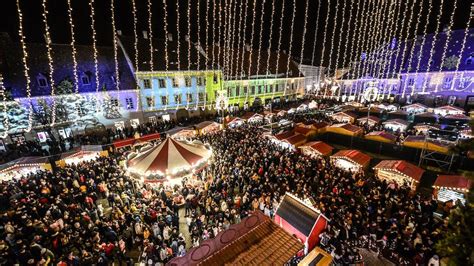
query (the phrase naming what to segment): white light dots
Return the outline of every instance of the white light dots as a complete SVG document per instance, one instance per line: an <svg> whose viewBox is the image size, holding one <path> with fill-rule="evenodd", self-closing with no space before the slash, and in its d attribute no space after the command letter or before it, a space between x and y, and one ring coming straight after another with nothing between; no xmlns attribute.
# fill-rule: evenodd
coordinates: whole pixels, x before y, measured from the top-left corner
<svg viewBox="0 0 474 266"><path fill-rule="evenodd" d="M120 80L119 71L118 52L118 48L117 35L115 23L115 17L114 0L111 0L111 7L110 5L111 11L112 28L113 32L113 47L114 51L115 71L115 80L116 90L120 90Z"/></svg>
<svg viewBox="0 0 474 266"><path fill-rule="evenodd" d="M71 0L67 0L68 8L68 14L69 22L71 37L71 43L73 66L73 72L75 89L75 93L78 94L79 92L79 82L77 70L78 65L76 57L77 53L75 45L74 22L73 24L72 9Z"/></svg>
<svg viewBox="0 0 474 266"><path fill-rule="evenodd" d="M47 10L47 0L43 0L42 3L43 12L42 14L44 27L45 31L46 47L46 52L48 59L49 73L48 78L49 76L49 81L51 88L52 109L51 110L51 126L55 125L56 117L56 111L55 88L55 83L53 75L54 74L54 70L52 54L51 41L50 33L47 18L48 11Z"/></svg>

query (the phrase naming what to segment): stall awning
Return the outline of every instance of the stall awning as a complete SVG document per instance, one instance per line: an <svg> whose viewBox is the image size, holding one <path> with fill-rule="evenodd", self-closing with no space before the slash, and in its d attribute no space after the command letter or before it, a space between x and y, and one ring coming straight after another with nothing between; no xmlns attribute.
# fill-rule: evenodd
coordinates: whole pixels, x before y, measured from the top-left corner
<svg viewBox="0 0 474 266"><path fill-rule="evenodd" d="M362 123L368 122L367 121L368 119L370 123L371 122L375 124L379 123L380 121L381 120L377 117L373 116L366 117L368 116L364 117L362 117L357 119L357 121L361 122Z"/></svg>
<svg viewBox="0 0 474 266"><path fill-rule="evenodd" d="M0 172L5 172L17 167L32 166L37 166L49 164L49 162L48 157L29 156L31 157L22 157L4 164L0 166Z"/></svg>
<svg viewBox="0 0 474 266"><path fill-rule="evenodd" d="M394 143L397 139L398 138L394 135L384 131L373 131L375 132L371 132L365 135L365 138L368 139L383 142L390 143Z"/></svg>
<svg viewBox="0 0 474 266"><path fill-rule="evenodd" d="M446 188L448 189L461 191L468 192L471 187L472 183L468 178L458 175L438 175L438 176L433 186L435 188Z"/></svg>
<svg viewBox="0 0 474 266"><path fill-rule="evenodd" d="M357 164L363 167L367 166L369 163L371 159L371 157L357 150L342 150L330 157L333 158L342 158Z"/></svg>
<svg viewBox="0 0 474 266"><path fill-rule="evenodd" d="M299 147L302 148L308 148L312 149L316 151L320 154L324 156L326 156L332 153L333 149L333 147L321 141L313 141L315 142L310 142L305 144L302 146Z"/></svg>
<svg viewBox="0 0 474 266"><path fill-rule="evenodd" d="M403 160L383 160L373 168L376 170L378 170L393 171L397 173L405 176L417 181L418 182L420 181L424 171L423 169L408 162Z"/></svg>
<svg viewBox="0 0 474 266"><path fill-rule="evenodd" d="M113 142L113 144L115 148L119 148L132 145L137 142L143 142L155 140L160 139L160 133L154 133L152 134L144 135L139 138L131 138L123 140L117 140Z"/></svg>

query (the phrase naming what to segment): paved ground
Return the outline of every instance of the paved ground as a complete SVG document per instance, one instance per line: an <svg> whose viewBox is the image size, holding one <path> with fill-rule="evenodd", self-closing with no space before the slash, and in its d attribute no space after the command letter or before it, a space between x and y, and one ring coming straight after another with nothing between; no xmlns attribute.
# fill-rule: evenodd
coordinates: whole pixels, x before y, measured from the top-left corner
<svg viewBox="0 0 474 266"><path fill-rule="evenodd" d="M394 266L395 264L389 261L384 258L378 258L377 254L374 252L370 251L366 249L359 249L362 256L363 256L364 260L364 265L373 266L371 265L378 266Z"/></svg>

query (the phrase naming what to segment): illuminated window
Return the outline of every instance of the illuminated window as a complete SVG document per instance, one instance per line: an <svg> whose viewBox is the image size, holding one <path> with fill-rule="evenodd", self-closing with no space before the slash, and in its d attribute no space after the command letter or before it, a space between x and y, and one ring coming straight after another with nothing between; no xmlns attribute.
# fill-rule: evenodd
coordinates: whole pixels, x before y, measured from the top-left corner
<svg viewBox="0 0 474 266"><path fill-rule="evenodd" d="M235 91L235 96L239 96L240 94L240 86L236 86Z"/></svg>
<svg viewBox="0 0 474 266"><path fill-rule="evenodd" d="M413 78L409 78L408 80L408 84L409 86L413 86L414 84L414 79Z"/></svg>
<svg viewBox="0 0 474 266"><path fill-rule="evenodd" d="M146 101L147 105L149 108L154 107L155 103L154 97L146 97Z"/></svg>
<svg viewBox="0 0 474 266"><path fill-rule="evenodd" d="M198 92L198 97L200 102L203 102L205 98L204 99L205 95L205 94L201 92L199 94Z"/></svg>
<svg viewBox="0 0 474 266"><path fill-rule="evenodd" d="M113 106L118 107L119 105L118 99L116 98L112 98L111 97L110 102Z"/></svg>
<svg viewBox="0 0 474 266"><path fill-rule="evenodd" d="M172 86L175 88L179 87L179 83L177 78L172 78Z"/></svg>
<svg viewBox="0 0 474 266"><path fill-rule="evenodd" d="M126 108L130 110L130 109L134 109L134 105L133 100L132 98L126 98L125 100L126 104Z"/></svg>
<svg viewBox="0 0 474 266"><path fill-rule="evenodd" d="M187 87L191 87L192 83L191 81L191 77L185 77L185 86Z"/></svg>
<svg viewBox="0 0 474 266"><path fill-rule="evenodd" d="M205 86L205 77L197 77L197 86Z"/></svg>
<svg viewBox="0 0 474 266"><path fill-rule="evenodd" d="M192 93L187 93L187 102L193 102L193 97Z"/></svg>
<svg viewBox="0 0 474 266"><path fill-rule="evenodd" d="M251 86L251 95L254 95L255 93L255 86Z"/></svg>
<svg viewBox="0 0 474 266"><path fill-rule="evenodd" d="M150 79L144 79L143 81L143 85L145 89L151 89L151 83Z"/></svg>
<svg viewBox="0 0 474 266"><path fill-rule="evenodd" d="M168 97L166 96L161 96L161 101L162 105L167 105L168 103Z"/></svg>
<svg viewBox="0 0 474 266"><path fill-rule="evenodd" d="M182 102L182 95L180 94L176 94L175 93L174 98L176 104L181 104Z"/></svg>
<svg viewBox="0 0 474 266"><path fill-rule="evenodd" d="M445 89L449 89L451 87L452 81L452 77L447 77L444 79L443 88Z"/></svg>
<svg viewBox="0 0 474 266"><path fill-rule="evenodd" d="M159 82L159 87L162 88L166 88L166 80L164 79L160 79L158 80Z"/></svg>
<svg viewBox="0 0 474 266"><path fill-rule="evenodd" d="M216 74L214 74L213 79L214 84L217 84L218 82L218 75Z"/></svg>

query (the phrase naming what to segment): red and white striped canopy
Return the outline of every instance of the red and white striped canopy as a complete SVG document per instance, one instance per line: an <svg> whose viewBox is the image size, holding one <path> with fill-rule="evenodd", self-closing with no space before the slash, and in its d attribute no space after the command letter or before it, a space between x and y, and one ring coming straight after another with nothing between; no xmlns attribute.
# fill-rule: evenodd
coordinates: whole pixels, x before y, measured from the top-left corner
<svg viewBox="0 0 474 266"><path fill-rule="evenodd" d="M131 172L136 174L147 175L157 174L164 175L173 175L179 172L190 170L209 158L211 154L211 151L205 148L204 144L190 144L178 141L172 138L167 138L165 141L145 151L138 154L127 162L127 169Z"/></svg>

